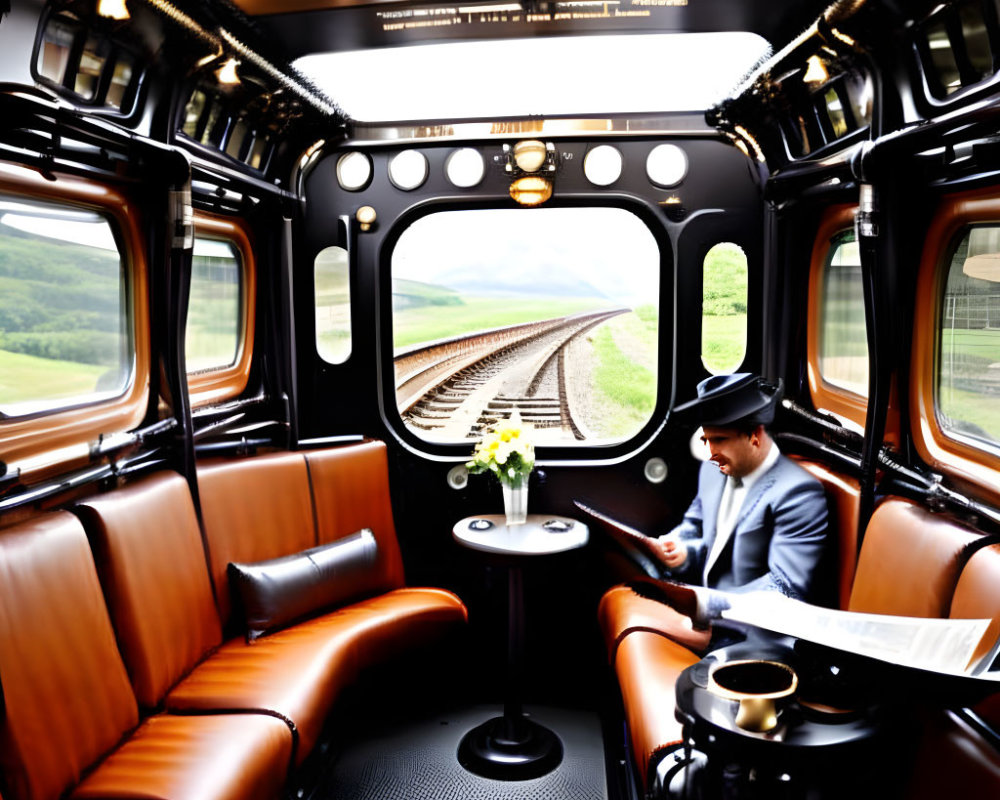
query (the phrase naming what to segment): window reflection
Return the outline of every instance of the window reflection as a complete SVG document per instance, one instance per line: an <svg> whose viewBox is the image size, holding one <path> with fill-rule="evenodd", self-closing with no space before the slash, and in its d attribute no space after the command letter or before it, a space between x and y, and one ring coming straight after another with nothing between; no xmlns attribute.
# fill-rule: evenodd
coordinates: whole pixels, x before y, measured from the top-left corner
<svg viewBox="0 0 1000 800"><path fill-rule="evenodd" d="M937 372L937 405L940 423L945 431L962 435L983 443L1000 445L1000 414L996 400L1000 394L1000 226L978 226L970 229L959 244L950 263L942 300Z"/></svg>

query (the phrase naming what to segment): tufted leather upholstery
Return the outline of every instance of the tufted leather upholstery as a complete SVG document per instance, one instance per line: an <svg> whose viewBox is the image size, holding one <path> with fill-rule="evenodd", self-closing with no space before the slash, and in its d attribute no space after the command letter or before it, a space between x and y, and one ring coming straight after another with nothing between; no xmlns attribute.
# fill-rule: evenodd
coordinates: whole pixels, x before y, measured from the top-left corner
<svg viewBox="0 0 1000 800"><path fill-rule="evenodd" d="M214 584L220 616L224 626L229 623L232 607L227 571L228 562L252 563L302 551L317 544L309 479L302 453L286 453L229 461L212 461L198 467L198 483L212 579ZM368 506L366 500L358 505Z"/></svg>
<svg viewBox="0 0 1000 800"><path fill-rule="evenodd" d="M306 452L305 456L309 471L315 503L318 544L328 543L366 527L373 531L378 545L378 561L370 577L370 591L374 593L400 587L404 584L403 564L394 525L388 478L387 450L383 442L369 441L355 446ZM365 497L365 503L356 502L359 497Z"/></svg>
<svg viewBox="0 0 1000 800"><path fill-rule="evenodd" d="M116 745L122 736L138 722L138 708L119 654L85 533L79 521L67 512L45 515L0 533L0 672L3 682L5 709L0 736L0 759L9 793L18 800L40 800L57 797L78 781L86 768Z"/></svg>
<svg viewBox="0 0 1000 800"><path fill-rule="evenodd" d="M157 715L146 720L133 736L103 762L70 795L71 800L106 800L110 798L138 798L162 800L276 800L280 798L291 760L292 734L282 720L252 713L204 716Z"/></svg>
<svg viewBox="0 0 1000 800"><path fill-rule="evenodd" d="M211 589L198 522L186 481L175 473L163 473L142 480L132 486L90 499L79 505L79 513L87 524L108 603L137 699L145 708L155 708L174 684L223 640Z"/></svg>
<svg viewBox="0 0 1000 800"><path fill-rule="evenodd" d="M397 654L413 645L433 639L466 620L466 608L452 593L437 589L403 588L363 601L270 634L247 646L242 638L230 640L170 692L166 700L167 708L177 711L225 709L267 709L293 722L299 736L298 761L302 760L314 746L326 716L340 689L355 678L362 667Z"/></svg>
<svg viewBox="0 0 1000 800"><path fill-rule="evenodd" d="M944 518L934 516L912 502L891 498L878 507L868 523L848 608L852 611L907 616L942 618L947 616L961 567L964 548L981 536Z"/></svg>
<svg viewBox="0 0 1000 800"><path fill-rule="evenodd" d="M634 759L640 774L641 786L648 786L648 772L651 760L658 752L680 742L682 737L682 727L675 717L675 683L684 669L700 660L700 656L660 634L636 629L620 642L615 659L615 666L624 705Z"/></svg>

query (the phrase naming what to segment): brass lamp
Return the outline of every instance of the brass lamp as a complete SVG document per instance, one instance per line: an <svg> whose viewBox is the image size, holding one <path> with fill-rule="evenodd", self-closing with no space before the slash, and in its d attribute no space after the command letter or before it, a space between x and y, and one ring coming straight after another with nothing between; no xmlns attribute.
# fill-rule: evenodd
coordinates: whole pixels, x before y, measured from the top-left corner
<svg viewBox="0 0 1000 800"><path fill-rule="evenodd" d="M511 198L521 205L532 207L542 204L552 196L553 187L551 182L544 177L530 175L519 178L512 183L509 190Z"/></svg>

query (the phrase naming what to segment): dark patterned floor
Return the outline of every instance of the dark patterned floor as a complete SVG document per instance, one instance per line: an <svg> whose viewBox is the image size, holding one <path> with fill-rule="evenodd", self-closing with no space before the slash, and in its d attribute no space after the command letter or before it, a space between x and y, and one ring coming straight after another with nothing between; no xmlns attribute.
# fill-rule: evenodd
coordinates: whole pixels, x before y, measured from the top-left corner
<svg viewBox="0 0 1000 800"><path fill-rule="evenodd" d="M405 726L395 726L390 730L347 745L335 759L321 789L313 796L325 800L608 800L603 739L600 722L596 714L584 712L538 707L528 709L530 717L555 732L563 742L564 754L561 764L547 776L521 781L501 781L484 778L466 771L457 761L457 749L462 736L473 727L501 712L491 705L445 712Z"/></svg>

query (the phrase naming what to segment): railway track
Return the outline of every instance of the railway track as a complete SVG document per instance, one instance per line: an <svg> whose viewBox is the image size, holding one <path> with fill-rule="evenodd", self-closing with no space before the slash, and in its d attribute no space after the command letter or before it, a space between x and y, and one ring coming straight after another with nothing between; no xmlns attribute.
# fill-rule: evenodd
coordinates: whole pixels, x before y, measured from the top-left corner
<svg viewBox="0 0 1000 800"><path fill-rule="evenodd" d="M548 434L583 439L584 435L574 417L567 389L568 371L573 368L567 355L569 346L576 338L627 309L614 309L481 332L470 336L412 349L395 357L397 401L404 423L420 430L423 437L452 441L458 438L476 438L487 428L516 411L546 439Z"/></svg>

